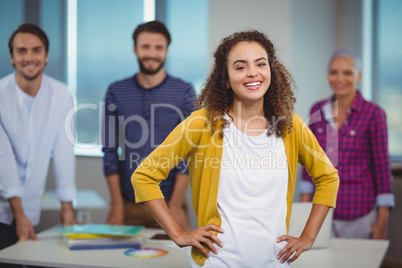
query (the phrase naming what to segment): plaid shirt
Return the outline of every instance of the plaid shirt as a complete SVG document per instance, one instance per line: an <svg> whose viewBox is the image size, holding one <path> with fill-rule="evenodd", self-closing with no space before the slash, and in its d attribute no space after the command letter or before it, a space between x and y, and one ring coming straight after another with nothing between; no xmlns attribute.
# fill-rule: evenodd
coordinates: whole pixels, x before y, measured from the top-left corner
<svg viewBox="0 0 402 268"><path fill-rule="evenodd" d="M353 220L368 214L375 206L394 207L394 198L392 194L392 181L388 151L387 129L385 112L376 104L364 100L361 94L357 91L356 97L347 111L347 118L342 126L337 130L331 110L331 105L334 101L334 97L317 103L312 107L309 120L309 126L320 144L338 171L340 179L336 208L334 212L334 219ZM302 183L300 189L301 193L312 193L314 190L307 172L303 169Z"/></svg>

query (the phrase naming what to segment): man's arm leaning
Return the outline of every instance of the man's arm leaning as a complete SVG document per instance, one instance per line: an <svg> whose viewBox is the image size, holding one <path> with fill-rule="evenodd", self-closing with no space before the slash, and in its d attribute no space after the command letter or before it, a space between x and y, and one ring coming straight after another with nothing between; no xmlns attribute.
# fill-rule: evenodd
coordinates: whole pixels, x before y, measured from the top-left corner
<svg viewBox="0 0 402 268"><path fill-rule="evenodd" d="M56 192L61 204L60 216L61 222L64 226L68 225L72 225L76 223L75 221L74 212L72 205L72 201L76 196L75 167L76 167L75 156L73 150L74 141L68 139L66 133L68 132L75 133L74 124L74 118L71 118L71 124L66 124L67 115L73 107L73 103L71 95L68 91L61 99L65 102L59 106L62 110L60 120L57 127L58 131L54 146L53 147L53 162Z"/></svg>
<svg viewBox="0 0 402 268"><path fill-rule="evenodd" d="M124 203L121 192L120 185L120 179L119 174L111 174L106 177L110 194L111 200L110 208L106 222L108 224L119 225L123 225L124 223Z"/></svg>
<svg viewBox="0 0 402 268"><path fill-rule="evenodd" d="M21 198L19 197L13 197L9 199L8 199L16 224L16 233L19 238L20 239L16 242L20 242L25 241L31 238L32 239L37 241L39 240L36 235L33 226L31 222L26 216L23 210L22 205Z"/></svg>

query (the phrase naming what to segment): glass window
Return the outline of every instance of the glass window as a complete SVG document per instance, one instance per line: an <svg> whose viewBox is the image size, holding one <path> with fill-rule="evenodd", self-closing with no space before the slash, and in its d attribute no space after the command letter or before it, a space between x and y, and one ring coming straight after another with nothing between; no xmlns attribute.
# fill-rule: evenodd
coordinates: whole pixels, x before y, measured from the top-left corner
<svg viewBox="0 0 402 268"><path fill-rule="evenodd" d="M0 0L0 32L1 40L0 59L2 63L10 63L7 45L8 39L12 32L22 23L32 21L40 26L47 34L50 42L49 61L45 69L45 73L67 84L70 69L76 76L70 89L73 93L77 103L76 122L77 154L96 155L101 155L99 147L101 140L99 129L101 125L102 115L102 107L106 91L109 85L114 82L131 76L139 71L138 63L133 51L132 33L138 24L143 23L144 17L144 0L68 0L40 0L33 10L28 9L27 0ZM208 60L208 1L164 0L159 11L164 13L163 19L172 35L172 41L165 67L166 71L170 74L191 83L199 94L207 76ZM67 63L70 37L76 41L76 45L71 43L76 50L76 60L70 67ZM1 64L0 69L0 78L14 71L12 64ZM72 36L67 36L68 27L76 24L76 30ZM75 12L68 14L72 5Z"/></svg>
<svg viewBox="0 0 402 268"><path fill-rule="evenodd" d="M15 71L11 64L10 59L8 45L9 38L12 33L19 25L23 23L24 19L24 7L23 5L24 1L20 0L2 0L0 3L0 59L0 78L1 78Z"/></svg>
<svg viewBox="0 0 402 268"><path fill-rule="evenodd" d="M15 71L10 62L8 46L8 41L11 34L17 27L23 23L30 22L36 24L44 30L49 39L49 60L45 69L45 73L63 82L66 82L66 45L65 16L65 1L42 0L38 2L40 5L36 11L29 10L26 5L26 1L18 0L4 0L0 2L0 33L1 39L0 60L3 64L0 65L0 78ZM30 21L35 19L35 22Z"/></svg>
<svg viewBox="0 0 402 268"><path fill-rule="evenodd" d="M67 82L66 76L67 74L66 69L67 65L66 63L67 37L65 24L66 16L66 1L41 0L40 13L40 26L47 35L49 39L49 59L45 71L48 75L65 83Z"/></svg>
<svg viewBox="0 0 402 268"><path fill-rule="evenodd" d="M81 0L77 2L77 87L76 96L78 105L83 104L90 104L92 108L81 109L76 113L77 129L77 141L80 143L100 143L99 130L102 111L100 105L104 100L105 95L108 85L115 81L123 79L133 75L138 71L138 65L133 50L132 34L136 26L143 21L143 0L117 0L113 1L105 0Z"/></svg>
<svg viewBox="0 0 402 268"><path fill-rule="evenodd" d="M202 85L204 84L207 76L207 68L209 56L208 53L208 0L193 1L181 0L166 0L166 25L170 32L172 37L172 42L169 48L169 52L166 63L166 70L170 74L179 78L192 84L198 94L200 93ZM190 12L195 9L198 12Z"/></svg>
<svg viewBox="0 0 402 268"><path fill-rule="evenodd" d="M398 0L378 0L375 10L375 14L376 20L375 24L376 30L375 35L376 37L374 65L375 78L374 85L374 99L386 112L389 131L389 147L391 156L402 156L402 144L401 140L402 132L402 115L401 111L402 95L402 77L401 73L402 67L402 49L401 51L402 36L399 32L402 27L402 1Z"/></svg>

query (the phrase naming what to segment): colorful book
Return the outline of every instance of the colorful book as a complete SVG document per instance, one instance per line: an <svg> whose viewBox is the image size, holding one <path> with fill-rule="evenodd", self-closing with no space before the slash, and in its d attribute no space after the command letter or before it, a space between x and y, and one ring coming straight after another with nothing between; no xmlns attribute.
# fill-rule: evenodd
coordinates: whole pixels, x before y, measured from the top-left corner
<svg viewBox="0 0 402 268"><path fill-rule="evenodd" d="M84 234L72 234L64 233L63 238L70 250L98 249L128 248L132 248L137 249L141 248L142 238L141 234L134 236L120 236L106 235Z"/></svg>
<svg viewBox="0 0 402 268"><path fill-rule="evenodd" d="M61 228L55 231L63 234L63 238L70 250L93 249L130 248L141 248L142 238L141 232L145 226L119 225L93 224L87 224L85 225L74 225Z"/></svg>

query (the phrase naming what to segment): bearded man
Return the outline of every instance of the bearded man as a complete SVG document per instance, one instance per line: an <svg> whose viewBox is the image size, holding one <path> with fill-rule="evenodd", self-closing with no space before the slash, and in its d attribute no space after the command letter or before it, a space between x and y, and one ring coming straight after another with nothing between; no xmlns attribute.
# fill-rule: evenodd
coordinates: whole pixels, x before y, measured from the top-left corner
<svg viewBox="0 0 402 268"><path fill-rule="evenodd" d="M104 170L110 192L111 200L110 209L106 223L111 224L144 225L150 227L160 227L143 204L136 204L133 188L131 184L131 176L137 167L158 145L162 143L171 131L194 110L195 91L190 84L167 74L164 69L164 63L168 53L168 47L171 41L169 32L163 23L156 21L151 21L138 26L133 33L134 52L138 60L140 71L132 77L114 83L109 86L105 99L105 114L103 136ZM185 194L189 181L186 162L184 160L168 174L167 179L160 184L165 199L172 213L185 230L190 230Z"/></svg>

